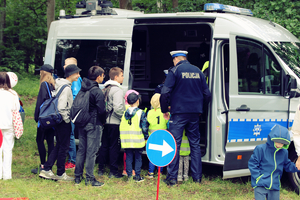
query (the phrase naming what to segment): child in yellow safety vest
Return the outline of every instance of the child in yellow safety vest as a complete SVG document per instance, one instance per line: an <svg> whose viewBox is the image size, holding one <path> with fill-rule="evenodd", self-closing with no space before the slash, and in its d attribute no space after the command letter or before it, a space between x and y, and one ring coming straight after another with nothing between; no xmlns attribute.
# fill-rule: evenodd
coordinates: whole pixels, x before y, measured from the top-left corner
<svg viewBox="0 0 300 200"><path fill-rule="evenodd" d="M153 109L152 109L148 112L147 119L147 120L149 124L149 136L155 131L161 129L167 130L167 123L168 121L164 119L163 114L161 111L159 98L160 100L160 95L161 94L157 93L153 95L150 102ZM153 178L154 175L155 165L153 164L149 161L149 170L147 175L146 178ZM163 169L164 168L161 168L161 173Z"/></svg>
<svg viewBox="0 0 300 200"><path fill-rule="evenodd" d="M189 163L190 147L189 142L184 129L183 133L182 142L181 141L180 152L179 165L177 181L181 182L182 181L188 181L189 177L188 176L189 167Z"/></svg>
<svg viewBox="0 0 300 200"><path fill-rule="evenodd" d="M128 177L128 181L132 176L133 153L135 156L135 174L134 181L139 182L144 181L144 178L140 176L141 169L142 163L142 153L145 146L145 142L148 138L148 124L146 114L142 110L138 108L140 100L138 95L134 92L133 92L128 95L127 100L128 104L130 105L123 115L121 120L120 127L120 131L121 147L125 150L126 156L126 170Z"/></svg>

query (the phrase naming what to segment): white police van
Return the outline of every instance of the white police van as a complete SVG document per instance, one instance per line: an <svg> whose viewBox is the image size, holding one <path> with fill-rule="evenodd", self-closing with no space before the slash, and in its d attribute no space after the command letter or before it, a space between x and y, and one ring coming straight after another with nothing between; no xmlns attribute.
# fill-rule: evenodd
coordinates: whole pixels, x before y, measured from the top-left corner
<svg viewBox="0 0 300 200"><path fill-rule="evenodd" d="M85 77L89 68L94 65L98 65L104 68L107 82L109 69L116 66L124 69L124 81L122 86L124 90L133 89L139 91L142 96L142 107L149 107L151 98L157 85L161 84L165 78L163 71L169 68L173 65L169 52L173 50L188 50L188 61L202 69L204 62L209 61L208 85L212 94L212 101L200 122L202 162L223 166L223 179L250 175L248 168L248 161L255 146L266 142L270 128L276 123L289 128L292 124L296 107L299 102L297 91L300 83L299 52L300 41L283 27L270 21L253 17L250 10L218 4L205 4L205 12L145 14L133 11L117 9L111 9L107 3L101 4L96 0L91 0L82 5L76 7L87 7L78 10L75 16L66 16L61 12L60 20L52 22L48 37L45 58L45 64L51 64L55 68L57 75L63 77L64 60L69 57L75 57L78 61L78 66L82 69L81 76ZM300 185L300 173L289 174L291 182L295 188ZM290 157L294 162L297 157L293 145L290 146Z"/></svg>

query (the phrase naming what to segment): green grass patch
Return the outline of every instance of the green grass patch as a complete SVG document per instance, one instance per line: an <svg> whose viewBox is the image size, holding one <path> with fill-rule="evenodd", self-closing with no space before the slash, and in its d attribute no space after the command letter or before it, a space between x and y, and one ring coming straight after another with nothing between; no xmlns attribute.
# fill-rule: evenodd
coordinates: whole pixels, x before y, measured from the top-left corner
<svg viewBox="0 0 300 200"><path fill-rule="evenodd" d="M107 172L104 176L100 177L95 173L96 177L97 180L105 183L104 187L98 188L90 186L85 186L84 181L76 187L73 182L58 182L42 179L31 173L31 170L39 165L39 159L37 147L35 140L36 136L36 124L33 118L33 114L35 106L35 98L38 92L39 83L38 79L30 78L21 79L15 89L24 99L24 108L26 112L26 118L24 126L24 133L20 140L16 140L13 152L12 179L5 181L0 179L0 198L27 197L32 200L39 199L51 200L62 199L97 199L120 200L152 200L156 198L157 178L151 179L147 179L143 182L137 183L133 181L125 182L125 179L109 179ZM201 184L194 184L191 177L187 182L170 187L161 181L165 178L165 174L161 177L159 199L176 199L199 200L216 199L229 200L234 199L239 200L250 199L254 199L254 193L248 178L244 179L240 178L227 180L222 180L220 173L210 166L203 168L204 177ZM292 191L287 186L283 186L280 199L299 199L298 195ZM74 170L67 170L67 175L74 176ZM147 174L147 170L143 169L142 173L143 177ZM52 171L56 172L56 167L54 166Z"/></svg>

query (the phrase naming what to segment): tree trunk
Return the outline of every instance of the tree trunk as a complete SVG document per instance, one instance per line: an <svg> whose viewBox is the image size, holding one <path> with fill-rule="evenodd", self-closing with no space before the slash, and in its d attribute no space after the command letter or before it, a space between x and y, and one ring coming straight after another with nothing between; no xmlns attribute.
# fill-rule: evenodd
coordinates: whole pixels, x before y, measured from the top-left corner
<svg viewBox="0 0 300 200"><path fill-rule="evenodd" d="M5 42L4 31L5 26L6 10L6 0L0 0L0 58L1 58L3 58L3 50L5 46ZM0 64L3 64L1 63L2 59L0 60Z"/></svg>
<svg viewBox="0 0 300 200"><path fill-rule="evenodd" d="M132 0L120 0L119 3L121 9L133 10L132 9Z"/></svg>
<svg viewBox="0 0 300 200"><path fill-rule="evenodd" d="M49 31L51 22L55 20L55 0L47 0L47 23L48 33Z"/></svg>
<svg viewBox="0 0 300 200"><path fill-rule="evenodd" d="M177 8L178 6L178 0L172 0L173 6L173 8Z"/></svg>

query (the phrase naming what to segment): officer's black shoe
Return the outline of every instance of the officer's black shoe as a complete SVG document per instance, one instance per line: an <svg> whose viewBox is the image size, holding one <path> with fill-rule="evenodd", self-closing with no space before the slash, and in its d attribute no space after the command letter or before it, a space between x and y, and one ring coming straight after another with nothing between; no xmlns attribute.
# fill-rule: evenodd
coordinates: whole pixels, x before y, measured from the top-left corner
<svg viewBox="0 0 300 200"><path fill-rule="evenodd" d="M201 183L201 179L194 179L193 177L193 182L197 183Z"/></svg>
<svg viewBox="0 0 300 200"><path fill-rule="evenodd" d="M175 179L171 179L169 180L165 183L169 186L173 186L177 184L177 181Z"/></svg>
<svg viewBox="0 0 300 200"><path fill-rule="evenodd" d="M98 175L99 176L103 176L104 174L104 170L100 170L99 168Z"/></svg>
<svg viewBox="0 0 300 200"><path fill-rule="evenodd" d="M81 181L85 178L82 176L75 176L75 180L74 178L75 185L77 185L81 183Z"/></svg>
<svg viewBox="0 0 300 200"><path fill-rule="evenodd" d="M85 183L86 186L90 185L96 187L100 187L104 186L104 183L98 181L94 178L86 178Z"/></svg>
<svg viewBox="0 0 300 200"><path fill-rule="evenodd" d="M110 172L108 177L111 178L122 178L123 176L123 175L118 173L112 174L114 173Z"/></svg>

